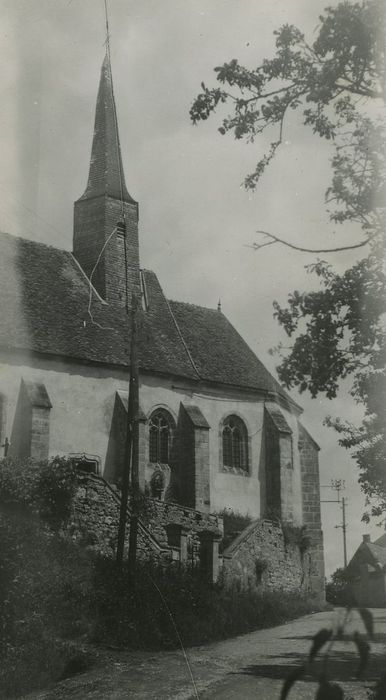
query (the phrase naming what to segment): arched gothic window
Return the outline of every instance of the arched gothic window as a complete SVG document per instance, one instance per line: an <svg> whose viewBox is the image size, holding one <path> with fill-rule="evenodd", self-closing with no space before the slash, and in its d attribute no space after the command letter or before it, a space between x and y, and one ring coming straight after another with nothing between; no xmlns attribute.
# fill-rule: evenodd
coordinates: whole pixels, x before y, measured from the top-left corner
<svg viewBox="0 0 386 700"><path fill-rule="evenodd" d="M246 426L238 416L234 415L230 415L224 420L222 434L223 467L226 469L235 469L233 470L248 472L248 438Z"/></svg>
<svg viewBox="0 0 386 700"><path fill-rule="evenodd" d="M169 413L163 409L158 409L153 412L149 420L149 461L152 463L169 464L170 458L170 451L174 422Z"/></svg>

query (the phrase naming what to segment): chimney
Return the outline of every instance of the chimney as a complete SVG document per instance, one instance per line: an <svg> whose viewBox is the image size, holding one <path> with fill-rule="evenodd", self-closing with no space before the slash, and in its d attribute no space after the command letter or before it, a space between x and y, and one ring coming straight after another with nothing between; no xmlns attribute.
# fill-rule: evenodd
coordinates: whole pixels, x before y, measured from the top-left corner
<svg viewBox="0 0 386 700"><path fill-rule="evenodd" d="M363 543L369 543L371 542L370 535L368 534L364 534L363 537Z"/></svg>

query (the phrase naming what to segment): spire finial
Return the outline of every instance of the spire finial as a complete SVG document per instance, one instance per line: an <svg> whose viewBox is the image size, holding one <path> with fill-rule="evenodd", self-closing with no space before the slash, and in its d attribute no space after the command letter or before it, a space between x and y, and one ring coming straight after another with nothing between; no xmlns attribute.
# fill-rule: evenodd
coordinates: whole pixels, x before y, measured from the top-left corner
<svg viewBox="0 0 386 700"><path fill-rule="evenodd" d="M106 53L109 60L110 62L110 39L109 24L108 13L107 0L104 0L105 17L106 37L105 43L106 49Z"/></svg>
<svg viewBox="0 0 386 700"><path fill-rule="evenodd" d="M220 298L218 302L217 309L220 313L222 309L221 304L221 300Z"/></svg>

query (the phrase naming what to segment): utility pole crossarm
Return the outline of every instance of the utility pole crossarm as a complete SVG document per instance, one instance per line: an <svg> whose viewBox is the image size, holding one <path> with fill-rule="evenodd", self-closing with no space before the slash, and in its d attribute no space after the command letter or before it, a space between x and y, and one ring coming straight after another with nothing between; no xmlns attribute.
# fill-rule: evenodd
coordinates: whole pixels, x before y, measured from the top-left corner
<svg viewBox="0 0 386 700"><path fill-rule="evenodd" d="M328 499L319 501L322 503L337 503L341 504L342 512L342 524L334 526L337 528L342 528L343 540L344 566L345 569L347 566L347 547L346 532L347 528L346 521L346 506L347 502L345 498L340 499L340 494L341 490L345 489L345 481L341 479L331 479L331 483L328 485L321 485L321 488L329 488L335 490L337 493L337 499L333 500Z"/></svg>

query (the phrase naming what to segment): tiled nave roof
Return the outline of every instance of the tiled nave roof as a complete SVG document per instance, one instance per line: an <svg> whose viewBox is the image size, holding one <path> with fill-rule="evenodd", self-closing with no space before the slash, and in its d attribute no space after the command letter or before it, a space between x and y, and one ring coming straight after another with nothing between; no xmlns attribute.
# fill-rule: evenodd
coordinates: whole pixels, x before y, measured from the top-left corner
<svg viewBox="0 0 386 700"><path fill-rule="evenodd" d="M90 287L88 280L71 253L54 247L0 233L0 347L32 351L84 361L124 366L129 366L130 330L130 318L124 310L107 304L91 288L91 318L89 313ZM293 403L284 390L266 369L235 329L220 311L184 303L167 301L155 274L149 271L143 271L147 300L147 310L141 309L139 324L139 356L141 370L268 392Z"/></svg>

